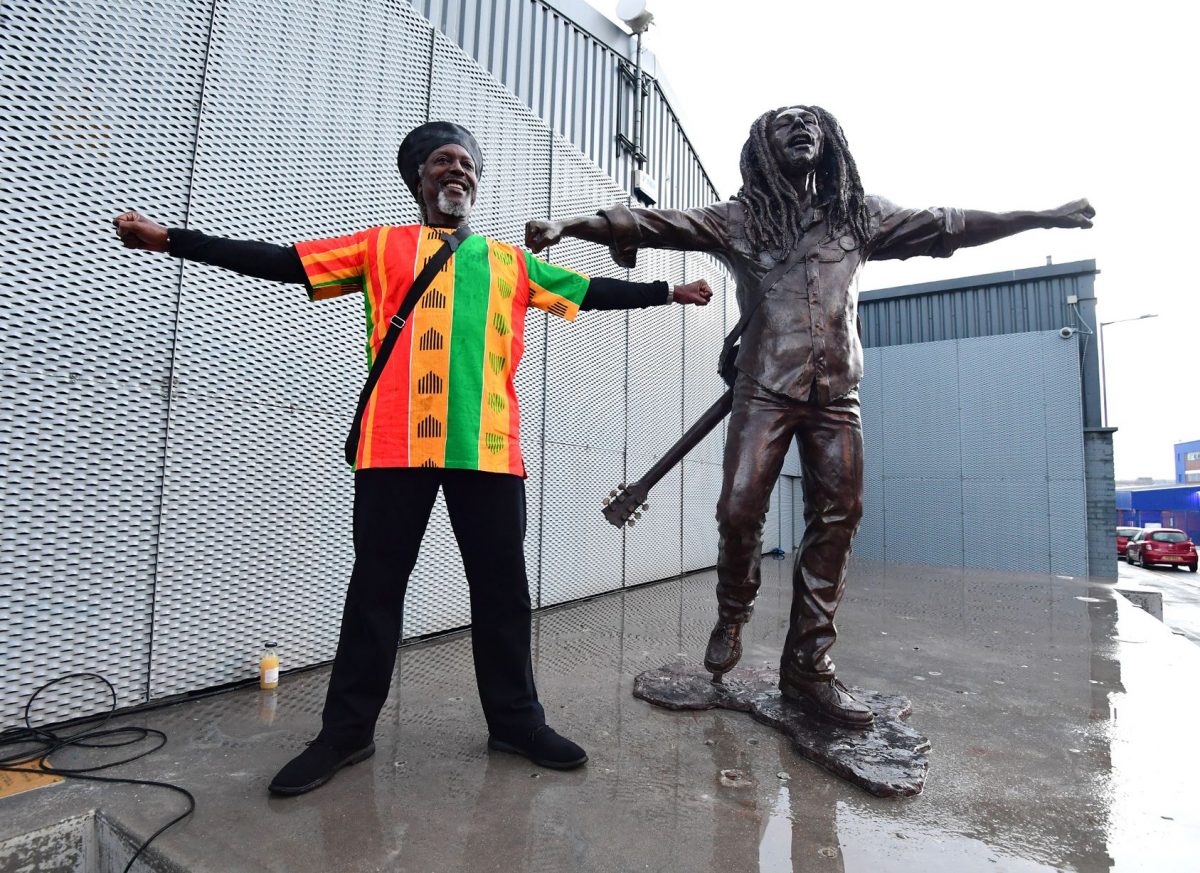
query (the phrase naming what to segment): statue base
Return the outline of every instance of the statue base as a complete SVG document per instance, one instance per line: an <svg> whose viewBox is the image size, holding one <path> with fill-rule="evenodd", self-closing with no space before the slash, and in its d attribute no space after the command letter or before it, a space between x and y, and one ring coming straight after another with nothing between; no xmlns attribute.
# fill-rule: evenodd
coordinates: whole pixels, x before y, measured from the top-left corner
<svg viewBox="0 0 1200 873"><path fill-rule="evenodd" d="M872 728L863 729L848 728L807 713L801 706L783 698L778 688L779 671L771 669L737 668L724 676L722 684L713 683L711 674L701 666L677 661L656 670L644 671L635 677L633 696L672 710L696 710L718 708L747 712L756 720L779 730L791 738L800 755L879 797L913 796L921 793L928 770L929 741L901 720L911 714L911 702L905 697L853 688L854 697L871 708L876 719Z"/></svg>

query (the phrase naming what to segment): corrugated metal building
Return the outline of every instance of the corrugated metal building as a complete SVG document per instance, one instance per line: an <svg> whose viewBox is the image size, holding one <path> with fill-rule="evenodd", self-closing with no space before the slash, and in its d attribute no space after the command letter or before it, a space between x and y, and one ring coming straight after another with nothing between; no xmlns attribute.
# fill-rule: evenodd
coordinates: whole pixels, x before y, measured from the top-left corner
<svg viewBox="0 0 1200 873"><path fill-rule="evenodd" d="M866 446L866 515L855 546L856 554L883 559L1114 577L1112 429L1102 427L1094 294L1095 261L1071 263L878 290L860 295L859 315L866 355L862 397Z"/></svg>

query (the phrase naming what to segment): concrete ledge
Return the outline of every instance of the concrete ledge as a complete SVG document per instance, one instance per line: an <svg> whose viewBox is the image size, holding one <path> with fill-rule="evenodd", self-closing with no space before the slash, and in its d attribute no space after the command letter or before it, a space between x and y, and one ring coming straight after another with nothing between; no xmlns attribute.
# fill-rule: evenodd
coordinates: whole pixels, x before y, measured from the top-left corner
<svg viewBox="0 0 1200 873"><path fill-rule="evenodd" d="M1134 605L1145 611L1160 621L1163 621L1163 602L1162 593L1152 589L1140 587L1131 587L1127 585L1113 589L1118 593L1122 595Z"/></svg>

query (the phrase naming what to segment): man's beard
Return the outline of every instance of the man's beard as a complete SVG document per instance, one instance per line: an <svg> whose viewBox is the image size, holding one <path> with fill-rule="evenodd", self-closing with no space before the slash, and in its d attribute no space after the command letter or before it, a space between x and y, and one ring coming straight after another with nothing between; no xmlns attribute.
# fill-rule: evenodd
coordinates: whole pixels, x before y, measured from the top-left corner
<svg viewBox="0 0 1200 873"><path fill-rule="evenodd" d="M467 218L471 212L472 204L465 199L459 200L452 200L444 190L439 189L438 193L437 202L438 208L443 214L458 218Z"/></svg>

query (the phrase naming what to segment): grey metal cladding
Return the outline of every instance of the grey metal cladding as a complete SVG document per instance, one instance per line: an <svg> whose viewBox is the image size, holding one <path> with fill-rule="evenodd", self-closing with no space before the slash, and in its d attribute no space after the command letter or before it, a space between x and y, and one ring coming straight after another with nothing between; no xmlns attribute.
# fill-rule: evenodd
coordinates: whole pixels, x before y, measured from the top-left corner
<svg viewBox="0 0 1200 873"><path fill-rule="evenodd" d="M879 349L867 349L864 353L864 376L859 387L860 409L864 442L864 478L882 478L885 458L883 450L884 413L883 396L882 356Z"/></svg>
<svg viewBox="0 0 1200 873"><path fill-rule="evenodd" d="M258 651L270 639L286 648L289 667L332 659L346 583L352 564L352 475L337 449L346 431L346 417L277 403L181 392L172 403L169 456L165 475L154 614L154 644L150 694L155 697L231 682L253 675Z"/></svg>
<svg viewBox="0 0 1200 873"><path fill-rule="evenodd" d="M885 422L883 404L882 354L878 348L864 349L864 376L859 388L864 447L864 491L863 518L853 546L855 555L880 560L884 560L884 471L885 459L883 450Z"/></svg>
<svg viewBox="0 0 1200 873"><path fill-rule="evenodd" d="M779 486L780 498L779 502L780 520L779 528L780 532L780 548L789 553L795 545L794 537L793 484L794 480L792 476L785 475L780 478Z"/></svg>
<svg viewBox="0 0 1200 873"><path fill-rule="evenodd" d="M488 236L517 245L524 245L526 219L547 215L550 209L551 135L549 127L530 110L476 65L472 59L442 35L435 34L432 84L430 96L430 118L454 121L485 137L483 171L479 181L479 197L471 216L471 227Z"/></svg>
<svg viewBox="0 0 1200 873"><path fill-rule="evenodd" d="M866 461L864 475L864 521L855 545L860 556L935 564L945 563L1025 571L1079 575L1086 573L1082 422L1077 344L1052 332L1000 335L869 350L862 392ZM872 434L883 427L883 440Z"/></svg>
<svg viewBox="0 0 1200 873"><path fill-rule="evenodd" d="M1048 522L1049 500L1045 480L1011 479L989 480L965 479L962 483L964 562L967 566L1016 571L1049 572L1051 560L1051 545Z"/></svg>
<svg viewBox="0 0 1200 873"><path fill-rule="evenodd" d="M525 484L526 532L523 546L531 604L535 608L540 607L541 577L541 553L544 520L542 499L543 485L542 477L544 456L543 445L540 440L531 438L527 444L523 436L522 449L527 476Z"/></svg>
<svg viewBox="0 0 1200 873"><path fill-rule="evenodd" d="M885 559L889 561L912 562L936 565L963 566L963 507L962 480L958 478L937 478L927 476L920 478L885 478Z"/></svg>
<svg viewBox="0 0 1200 873"><path fill-rule="evenodd" d="M192 227L226 236L258 238L278 243L335 236L386 223L410 223L418 220L414 200L400 181L394 161L400 133L425 119L424 97L428 79L430 29L409 9L387 10L376 4L305 4L298 8L236 0L220 4L215 14L189 221ZM300 287L274 285L190 262L184 269L176 373L180 379L222 396L295 403L305 408L336 413L348 422L366 371L361 298L351 297L310 305Z"/></svg>
<svg viewBox="0 0 1200 873"><path fill-rule="evenodd" d="M1089 563L1086 507L1087 503L1086 484L1083 478L1073 479L1051 479L1048 490L1049 516L1049 573L1077 576L1086 576L1093 570Z"/></svg>
<svg viewBox="0 0 1200 873"><path fill-rule="evenodd" d="M8 251L22 254L8 259L0 286L7 304L0 313L0 365L27 369L106 373L149 382L168 375L178 287L178 265L159 258L131 258L115 244L109 218L127 206L137 206L152 215L179 220L185 216L210 2L113 7L110 3L46 1L5 5L4 38L0 47L0 98L4 105L4 137L0 152L4 183L0 188L0 235Z"/></svg>
<svg viewBox="0 0 1200 873"><path fill-rule="evenodd" d="M959 429L955 425L959 417L959 377L957 361L957 342L946 342L887 347L881 350L882 406L886 426L883 434L884 470L885 478L920 478L936 467L957 471L960 457Z"/></svg>
<svg viewBox="0 0 1200 873"><path fill-rule="evenodd" d="M630 453L653 454L656 459L682 435L684 424L684 335L685 307L672 305L630 311L627 367L628 415L626 442ZM683 253L648 250L639 254L637 268L629 274L632 280L645 282L663 280L673 285L683 281ZM638 476L645 469L630 469L630 477Z"/></svg>
<svg viewBox="0 0 1200 873"><path fill-rule="evenodd" d="M16 617L0 644L0 723L15 723L34 688L73 669L101 672L114 684L121 707L146 699L156 540L166 423L166 396L178 296L179 265L157 258L132 258L115 243L109 217L129 206L181 219L186 212L210 3L180 3L168 8L53 1L6 6L0 58L0 95L5 107L5 136L0 148L0 239L11 253L0 285L0 411L0 448L7 462L2 492L8 544L0 553L7 606ZM34 719L43 723L105 706L107 692L75 686L41 699ZM100 615L108 632L96 633Z"/></svg>
<svg viewBox="0 0 1200 873"><path fill-rule="evenodd" d="M1081 301L1094 300L1093 278L1097 271L1094 260L1076 262L868 291L860 295L858 309L864 347L878 347L976 337L1057 330L1064 326L1079 326L1079 315L1067 301L1069 295L1077 296Z"/></svg>
<svg viewBox="0 0 1200 873"><path fill-rule="evenodd" d="M573 323L554 318L548 320L546 374L546 442L602 448L622 452L625 445L626 413L626 312L591 311L580 314ZM624 198L619 189L581 156L556 138L553 163L554 201L551 205L551 217L592 213L600 205L609 205ZM550 248L547 259L589 276L626 276L625 271L614 264L606 248L578 240L567 240Z"/></svg>
<svg viewBox="0 0 1200 873"><path fill-rule="evenodd" d="M682 556L684 572L715 566L717 560L718 534L715 513L721 487L721 465L685 458L681 463L683 504Z"/></svg>
<svg viewBox="0 0 1200 873"><path fill-rule="evenodd" d="M166 402L158 385L109 378L6 368L0 372L0 451L6 462L0 492L6 525L0 563L6 628L0 646L0 725L21 724L23 707L37 686L70 672L97 672L114 684L121 707L144 701L147 688ZM70 693L41 699L36 713L41 724L79 714ZM86 689L71 687L90 701Z"/></svg>
<svg viewBox="0 0 1200 873"><path fill-rule="evenodd" d="M714 259L706 255L688 252L686 260L687 278L689 282L705 278L713 288L714 300L704 307L688 306L685 311L683 376L684 380L684 420L689 427L725 392L726 387L718 372L717 360L725 333L725 318L724 307L718 304L716 297L722 294L724 273ZM723 458L724 442L724 427L717 427L689 454L693 459L720 464Z"/></svg>
<svg viewBox="0 0 1200 873"><path fill-rule="evenodd" d="M682 498L682 470L677 465L655 485L648 498L649 508L625 534L624 585L629 586L677 575L682 572L682 529L687 520L681 520ZM628 453L629 479L633 479L649 468L659 457L659 453L634 450L632 444Z"/></svg>
<svg viewBox="0 0 1200 873"><path fill-rule="evenodd" d="M961 436L962 475L966 479L1046 479L1046 424L1043 397L1044 374L1030 365L1040 359L1041 337L1038 333L987 337L959 343L959 382L961 390L958 400L962 419Z"/></svg>
<svg viewBox="0 0 1200 873"><path fill-rule="evenodd" d="M632 137L635 88L618 70L623 57L632 56L632 38L592 9L579 9L592 24L605 31L605 38L599 38L549 4L536 0L414 0L413 6L546 122L557 134L568 138L608 176L627 182L635 165L630 154L617 146L617 133ZM659 82L650 75L646 105L647 169L660 181L661 207L702 206L718 198Z"/></svg>
<svg viewBox="0 0 1200 873"><path fill-rule="evenodd" d="M1055 330L1034 335L1037 346L1037 359L1042 362L1043 386L1043 437L1046 441L1047 475L1050 480L1063 479L1084 480L1083 409L1079 348L1081 338L1079 334L1065 340ZM1095 339L1083 337L1089 342Z"/></svg>
<svg viewBox="0 0 1200 873"><path fill-rule="evenodd" d="M547 442L545 449L543 513L541 605L545 606L613 590L621 586L623 532L608 523L600 511L600 500L612 487L615 477L623 477L623 451L586 446L568 445Z"/></svg>
<svg viewBox="0 0 1200 873"><path fill-rule="evenodd" d="M781 518L780 507L782 489L781 484L783 478L777 479L772 491L766 517L764 521L762 547L764 552L779 548L781 544L780 527Z"/></svg>
<svg viewBox="0 0 1200 873"><path fill-rule="evenodd" d="M792 524L792 534L793 548L799 548L802 542L805 529L803 487L802 479L795 477L787 477L791 488ZM858 537L855 538L854 546L856 553L858 548ZM879 551L882 557L882 545Z"/></svg>

